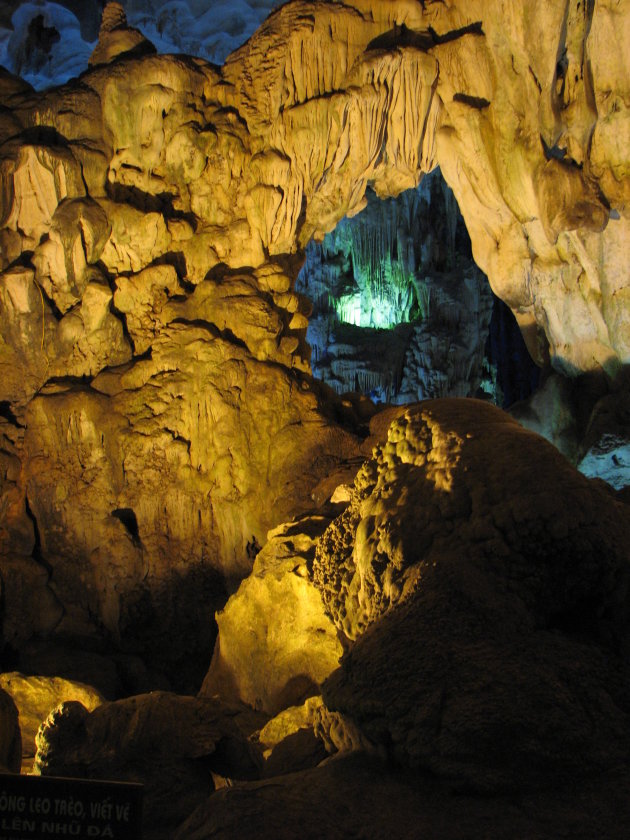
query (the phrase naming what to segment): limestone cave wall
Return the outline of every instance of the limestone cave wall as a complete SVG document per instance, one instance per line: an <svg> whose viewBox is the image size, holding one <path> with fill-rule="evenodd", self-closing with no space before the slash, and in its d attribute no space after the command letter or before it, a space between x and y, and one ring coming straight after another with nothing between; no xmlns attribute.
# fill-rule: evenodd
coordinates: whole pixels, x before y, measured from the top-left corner
<svg viewBox="0 0 630 840"><path fill-rule="evenodd" d="M224 598L222 586L245 575L268 528L311 505L313 487L341 461L357 454L363 417L313 382L305 337L310 305L292 290L307 245L365 206L368 186L380 196L397 195L439 165L457 200L471 238L474 258L495 291L514 311L534 358L569 373L602 369L611 377L630 357L627 267L630 74L627 55L630 17L615 0L531 2L329 2L297 0L274 11L258 31L219 68L200 58L155 55L152 45L110 4L87 73L60 87L37 93L11 74L0 74L0 373L1 543L5 642L17 649L32 637L49 634L115 642L169 667L189 651L186 623L205 628L193 644L211 649L213 608ZM208 593L191 611L187 591Z"/></svg>

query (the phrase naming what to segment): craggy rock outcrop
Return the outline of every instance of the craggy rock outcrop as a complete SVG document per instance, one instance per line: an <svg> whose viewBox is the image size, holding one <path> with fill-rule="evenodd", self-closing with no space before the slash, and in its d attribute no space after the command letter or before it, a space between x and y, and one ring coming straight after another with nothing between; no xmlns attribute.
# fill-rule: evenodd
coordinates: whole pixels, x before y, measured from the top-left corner
<svg viewBox="0 0 630 840"><path fill-rule="evenodd" d="M213 773L238 779L257 778L261 761L257 752L249 743L240 726L256 728L252 716L235 707L230 707L213 700L179 696L164 692L153 692L113 703L105 703L90 713L78 702L65 703L52 712L38 733L34 770L42 775L51 775L139 782L144 784L143 811L144 836L148 838L166 838L172 836L173 830L214 788Z"/></svg>
<svg viewBox="0 0 630 840"><path fill-rule="evenodd" d="M141 55L155 52L155 48L138 30L128 27L126 15L123 6L116 2L108 2L104 8L97 45L89 60L90 65L104 64L121 55Z"/></svg>
<svg viewBox="0 0 630 840"><path fill-rule="evenodd" d="M337 666L343 650L334 625L325 611L321 596L309 578L317 540L330 522L330 518L319 515L305 517L280 526L269 533L267 542L256 558L252 572L217 616L219 633L211 665L201 690L201 696L219 695L224 699L241 701L272 714L303 701L307 697L318 693L320 684Z"/></svg>
<svg viewBox="0 0 630 840"><path fill-rule="evenodd" d="M447 399L387 410L373 417L370 430L379 441L345 493L345 508L322 533L324 517L309 518L279 527L258 556L253 570L218 618L220 636L204 690L242 699L276 713L291 700L295 675L312 674L313 683L323 683L323 705L318 697L278 715L259 733L260 744L272 750L266 772L284 773L314 763L318 737L328 751L372 750L407 768L427 770L458 788L491 793L552 785L556 776L583 781L615 767L626 768L630 737L630 609L630 526L626 508L606 485L586 479L552 446L494 407L480 401ZM335 639L333 625L346 652L336 667L339 647L324 659L317 640ZM295 606L308 603L301 620ZM319 603L317 625L310 618Z"/></svg>
<svg viewBox="0 0 630 840"><path fill-rule="evenodd" d="M362 734L352 720L337 712L331 712L323 702L321 696L310 697L302 706L289 707L270 720L260 731L253 734L252 741L262 749L265 761L262 771L262 778L271 778L310 769L324 763L332 756L360 752L363 757L377 755L383 759L385 751L378 748Z"/></svg>
<svg viewBox="0 0 630 840"><path fill-rule="evenodd" d="M52 711L64 702L73 701L80 703L90 712L103 702L103 697L90 686L56 677L26 676L16 672L8 672L0 675L0 687L11 696L19 711L19 723L22 745L22 765L29 772L36 752L35 739L40 726Z"/></svg>
<svg viewBox="0 0 630 840"><path fill-rule="evenodd" d="M309 698L303 705L289 707L270 720L254 737L262 750L264 759L263 776L272 777L314 767L328 757L327 744L315 733L315 724L323 704L320 696Z"/></svg>
<svg viewBox="0 0 630 840"><path fill-rule="evenodd" d="M399 193L439 164L458 201L471 236L475 259L499 295L513 307L537 359L549 352L556 367L572 371L602 367L611 373L630 356L629 288L624 265L628 234L628 69L624 59L630 17L619 3L560 0L520 4L409 2L340 4L298 0L279 9L220 69L200 59L132 54L137 38L119 21L102 32L94 65L79 81L37 94L3 75L0 121L0 408L16 439L5 451L20 464L2 476L2 504L11 534L1 556L6 590L15 589L16 559L32 556L41 567L37 588L47 610L21 633L56 632L81 638L92 635L151 655L175 676L184 653L190 664L208 655L214 636L207 617L224 597L219 580L242 577L252 569L246 543L308 506L311 489L340 460L356 451L356 439L332 424L311 378L305 336L308 306L291 291L305 245L363 206L368 184L381 196ZM16 603L6 602L8 626L16 626ZM199 674L191 664L187 685Z"/></svg>
<svg viewBox="0 0 630 840"><path fill-rule="evenodd" d="M358 473L349 507L326 531L317 547L312 575L337 626L355 643L323 687L325 705L351 717L366 736L386 748L393 759L407 766L427 769L462 786L483 790L542 785L557 773L580 777L626 763L630 739L630 672L626 663L629 649L630 524L625 506L614 501L611 492L579 475L555 449L492 406L474 401L442 400L408 408L391 425L386 441Z"/></svg>

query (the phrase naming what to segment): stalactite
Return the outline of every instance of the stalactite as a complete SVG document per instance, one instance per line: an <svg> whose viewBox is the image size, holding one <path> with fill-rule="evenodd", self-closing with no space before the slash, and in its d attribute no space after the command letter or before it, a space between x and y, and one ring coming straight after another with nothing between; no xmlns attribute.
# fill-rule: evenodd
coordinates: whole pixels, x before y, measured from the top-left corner
<svg viewBox="0 0 630 840"><path fill-rule="evenodd" d="M314 314L310 322L308 342L319 349L313 353L313 370L339 392L357 389L379 400L402 402L450 394L473 395L489 377L482 372L485 338L492 302L487 282L473 266L468 250L462 257L461 220L453 194L437 172L426 178L419 187L384 202L369 197L367 209L352 219L345 219L327 236L321 246L309 245L298 289L309 296L314 303ZM392 368L384 373L382 344L378 331L409 323L417 325L391 359ZM369 351L353 328L372 328ZM337 345L332 338L344 323L352 326Z"/></svg>

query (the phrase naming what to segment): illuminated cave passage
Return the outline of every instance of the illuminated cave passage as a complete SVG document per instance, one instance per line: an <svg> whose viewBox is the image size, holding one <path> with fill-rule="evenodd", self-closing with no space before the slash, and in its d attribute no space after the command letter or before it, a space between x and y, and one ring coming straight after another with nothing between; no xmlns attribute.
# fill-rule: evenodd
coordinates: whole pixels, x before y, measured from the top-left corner
<svg viewBox="0 0 630 840"><path fill-rule="evenodd" d="M487 279L472 260L470 240L452 192L437 169L423 178L418 188L405 191L396 198L380 200L369 190L366 208L352 218L343 219L320 243L308 243L305 262L296 282L296 290L309 298L313 306L306 337L312 349L311 364L313 374L341 394L355 390L378 402L404 404L424 399L449 396L484 398L504 407L529 396L538 383L539 369L530 358L512 313L491 291Z"/></svg>
<svg viewBox="0 0 630 840"><path fill-rule="evenodd" d="M123 5L108 4L82 78L50 88L30 56L39 91L0 69L0 618L1 622L0 763L14 771L32 765L43 775L131 779L144 782L146 840L277 840L282 837L469 838L559 837L628 839L630 762L630 603L629 436L630 292L626 265L630 232L627 41L628 5L611 1L299 0L280 6L222 66L212 63L204 0L130 0L131 24L159 10L157 29L174 38L194 15L203 57L166 54L126 21ZM59 71L78 35L56 41L52 29L66 15L42 3L43 21L9 42L31 37ZM511 414L488 403L490 397L510 403L531 389L513 318L548 379ZM588 448L593 472L610 482L589 481L573 467ZM335 393L359 387L381 404ZM487 400L426 398L442 394L482 394ZM293 286L310 240L306 274ZM226 13L229 30L244 32Z"/></svg>

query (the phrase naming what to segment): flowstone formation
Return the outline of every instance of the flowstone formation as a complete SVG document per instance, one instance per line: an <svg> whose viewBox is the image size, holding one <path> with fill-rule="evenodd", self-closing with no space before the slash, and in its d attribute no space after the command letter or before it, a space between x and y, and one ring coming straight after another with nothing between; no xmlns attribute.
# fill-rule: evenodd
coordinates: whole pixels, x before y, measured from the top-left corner
<svg viewBox="0 0 630 840"><path fill-rule="evenodd" d="M292 290L306 245L364 206L368 185L380 196L397 195L439 164L465 218L476 262L517 316L533 355L566 371L604 370L611 376L630 354L625 255L627 238L628 68L624 63L629 17L618 3L545 2L521 4L357 3L298 2L283 6L220 68L198 58L150 55L151 45L118 18L104 29L86 74L62 87L37 94L13 76L1 74L0 219L2 538L5 637L18 653L30 638L51 635L140 654L188 686L197 685L213 644L212 612L225 601L225 588L248 573L267 529L311 506L310 491L341 461L357 452L357 437L333 420L350 411L312 381L305 337L310 305ZM25 612L25 580L32 581L32 602Z"/></svg>

